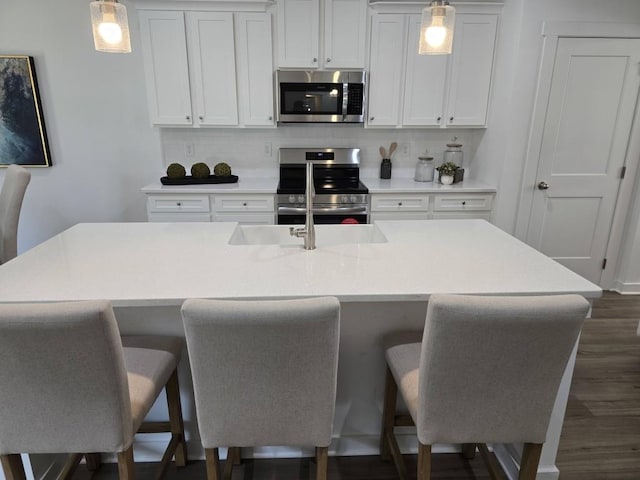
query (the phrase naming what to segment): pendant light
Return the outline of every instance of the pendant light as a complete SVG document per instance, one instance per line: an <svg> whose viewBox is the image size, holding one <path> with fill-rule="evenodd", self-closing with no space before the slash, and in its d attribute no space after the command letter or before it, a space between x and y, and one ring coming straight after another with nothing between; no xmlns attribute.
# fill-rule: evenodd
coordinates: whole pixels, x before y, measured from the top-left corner
<svg viewBox="0 0 640 480"><path fill-rule="evenodd" d="M431 54L450 54L452 49L455 15L455 8L449 5L449 1L445 0L432 0L430 6L423 9L420 33L419 52L420 55Z"/></svg>
<svg viewBox="0 0 640 480"><path fill-rule="evenodd" d="M126 7L115 0L99 0L90 3L90 9L95 49L102 52L117 53L127 53L131 52L131 48Z"/></svg>

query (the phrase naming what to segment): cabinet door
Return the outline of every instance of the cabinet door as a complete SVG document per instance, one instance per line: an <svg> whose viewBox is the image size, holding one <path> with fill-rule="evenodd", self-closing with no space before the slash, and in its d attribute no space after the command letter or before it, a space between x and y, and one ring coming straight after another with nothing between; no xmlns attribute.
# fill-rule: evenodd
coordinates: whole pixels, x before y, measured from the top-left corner
<svg viewBox="0 0 640 480"><path fill-rule="evenodd" d="M405 16L398 14L382 14L372 17L370 65L369 102L367 126L398 126L402 85L402 75L404 64L405 24Z"/></svg>
<svg viewBox="0 0 640 480"><path fill-rule="evenodd" d="M192 112L190 92L184 14L177 11L157 11L143 10L138 12L141 31L141 39L147 87L148 104L151 122L155 125L192 125Z"/></svg>
<svg viewBox="0 0 640 480"><path fill-rule="evenodd" d="M446 118L447 124L451 126L486 126L486 120L492 72L497 24L497 15L482 15L460 14L456 18L453 47L451 77Z"/></svg>
<svg viewBox="0 0 640 480"><path fill-rule="evenodd" d="M189 35L189 42L190 64L193 80L194 96L198 121L199 125L238 125L238 119L233 19L232 13L203 12L187 12L187 20Z"/></svg>
<svg viewBox="0 0 640 480"><path fill-rule="evenodd" d="M236 17L237 44L236 53L239 94L238 99L240 110L240 124L247 126L274 126L273 77L271 14L267 13L238 13Z"/></svg>
<svg viewBox="0 0 640 480"><path fill-rule="evenodd" d="M278 63L280 67L318 68L319 54L319 0L278 0L277 8L278 40Z"/></svg>
<svg viewBox="0 0 640 480"><path fill-rule="evenodd" d="M403 126L441 126L444 105L447 65L449 55L418 55L418 48L421 20L421 15L410 15L407 50L407 63L404 95Z"/></svg>
<svg viewBox="0 0 640 480"><path fill-rule="evenodd" d="M337 68L365 68L366 33L367 15L367 0L326 0L324 19L324 54L323 58L324 68L330 69Z"/></svg>

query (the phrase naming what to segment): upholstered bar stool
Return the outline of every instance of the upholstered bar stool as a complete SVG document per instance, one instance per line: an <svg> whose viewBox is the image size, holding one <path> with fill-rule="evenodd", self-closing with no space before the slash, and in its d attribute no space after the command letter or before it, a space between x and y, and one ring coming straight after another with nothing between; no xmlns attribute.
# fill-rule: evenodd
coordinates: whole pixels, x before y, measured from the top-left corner
<svg viewBox="0 0 640 480"><path fill-rule="evenodd" d="M176 369L181 348L179 339L171 337L131 337L123 346L112 308L107 301L40 304L0 304L0 438L0 456L7 479L23 479L25 474L19 453L71 453L60 477L68 479L85 453L91 466L96 466L96 452L117 453L120 479L134 479L133 446L134 434L139 431L171 431L172 437L160 467L160 475L175 453L176 465L185 465L186 453ZM169 408L169 423L148 426L142 421L165 386Z"/></svg>
<svg viewBox="0 0 640 480"><path fill-rule="evenodd" d="M20 213L23 200L26 189L30 181L31 175L25 168L17 165L10 165L7 169L0 194L0 264L5 263L17 256L17 233Z"/></svg>
<svg viewBox="0 0 640 480"><path fill-rule="evenodd" d="M337 298L324 297L310 299L278 301L243 301L187 300L182 308L188 351L192 371L198 426L205 451L208 480L220 479L218 447L230 447L223 477L230 478L233 462L239 462L240 447L274 446L316 446L317 480L326 480L328 447L331 440L336 390L340 307Z"/></svg>
<svg viewBox="0 0 640 480"><path fill-rule="evenodd" d="M386 350L387 372L381 443L382 458L392 457L401 479L406 478L406 471L394 433L394 426L416 424L419 443L418 480L429 480L431 465L431 445L438 443L462 444L465 456L472 457L477 444L493 475L498 475L499 467L487 450L486 443L524 443L519 480L535 480L541 451L560 381L589 309L589 303L578 295L524 297L496 297L433 295L429 301L422 342L393 345ZM409 411L410 418L395 413L398 390Z"/></svg>

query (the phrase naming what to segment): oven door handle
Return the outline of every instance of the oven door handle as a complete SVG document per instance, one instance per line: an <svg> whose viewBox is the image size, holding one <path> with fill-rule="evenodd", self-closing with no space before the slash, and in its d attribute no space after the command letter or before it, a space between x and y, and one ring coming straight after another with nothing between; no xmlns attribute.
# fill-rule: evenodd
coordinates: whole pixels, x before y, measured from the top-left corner
<svg viewBox="0 0 640 480"><path fill-rule="evenodd" d="M348 207L313 207L313 214L367 214L367 206L350 206ZM306 208L302 207L298 207L278 206L278 214L306 214Z"/></svg>

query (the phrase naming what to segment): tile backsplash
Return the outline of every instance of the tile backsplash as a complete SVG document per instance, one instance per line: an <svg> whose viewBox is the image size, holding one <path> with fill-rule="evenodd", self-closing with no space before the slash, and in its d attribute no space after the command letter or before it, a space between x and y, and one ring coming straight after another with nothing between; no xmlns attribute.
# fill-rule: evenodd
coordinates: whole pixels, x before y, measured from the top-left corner
<svg viewBox="0 0 640 480"><path fill-rule="evenodd" d="M392 175L398 177L412 177L418 156L424 155L427 149L437 164L442 163L442 155L447 145L457 136L457 142L462 144L465 158L464 165L470 177L479 160L474 157L485 129L366 129L359 125L296 125L265 129L194 129L162 128L161 135L164 167L173 162L181 163L189 170L192 163L205 162L212 168L216 163L225 162L231 166L234 174L255 177L278 177L278 150L282 147L353 147L362 149L361 177L378 177L380 159L379 147L383 146L388 151L390 144L395 141L399 145L392 158L393 166Z"/></svg>

